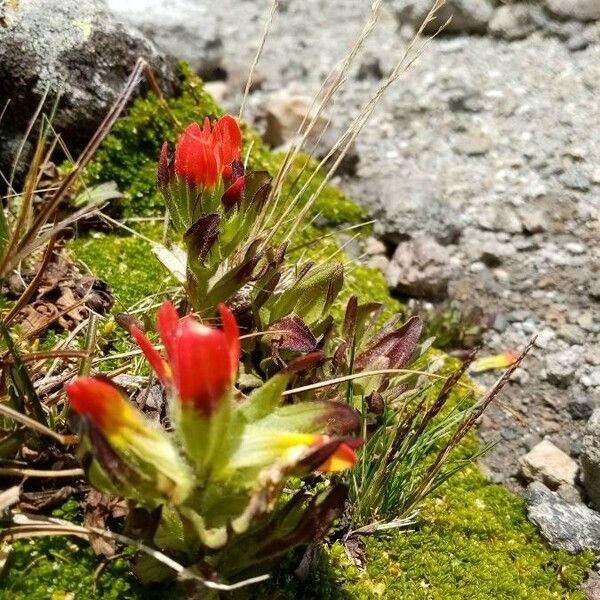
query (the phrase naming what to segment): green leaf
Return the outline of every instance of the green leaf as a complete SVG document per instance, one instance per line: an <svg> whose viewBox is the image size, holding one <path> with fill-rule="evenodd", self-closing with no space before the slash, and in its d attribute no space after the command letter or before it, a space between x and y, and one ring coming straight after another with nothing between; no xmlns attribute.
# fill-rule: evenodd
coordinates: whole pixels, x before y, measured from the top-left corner
<svg viewBox="0 0 600 600"><path fill-rule="evenodd" d="M271 378L255 391L239 406L238 410L248 423L252 423L267 416L280 404L282 395L290 379L290 375L286 373L280 373Z"/></svg>
<svg viewBox="0 0 600 600"><path fill-rule="evenodd" d="M313 267L290 287L281 293L272 297L264 306L270 318L264 320L271 324L294 312L298 316L309 325L313 324L326 314L343 286L343 265L339 262L332 262Z"/></svg>

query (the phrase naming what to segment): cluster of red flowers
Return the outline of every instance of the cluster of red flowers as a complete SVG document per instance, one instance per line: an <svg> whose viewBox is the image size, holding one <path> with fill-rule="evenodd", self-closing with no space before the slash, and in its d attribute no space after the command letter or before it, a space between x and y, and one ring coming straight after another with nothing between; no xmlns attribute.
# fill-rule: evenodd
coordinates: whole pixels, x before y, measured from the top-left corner
<svg viewBox="0 0 600 600"><path fill-rule="evenodd" d="M218 309L223 329L214 328L201 323L194 316L179 317L173 304L167 301L158 309L157 328L167 358L162 356L138 327L132 326L130 331L172 399L182 406L193 407L195 414L209 418L219 404L231 396L240 361L240 345L238 328L234 315L225 305L220 305ZM189 125L178 139L172 164L168 164L166 143L163 147L159 163L159 184L168 185L173 175L191 187L210 189L224 182L222 201L226 208L231 208L241 197L244 186L244 170L240 161L241 132L234 117L226 115L212 123L206 118L202 127L196 123ZM140 426L133 408L111 383L100 377L82 377L67 385L66 389L73 410L91 420L108 435ZM341 470L353 465L357 458L349 444L342 442L321 467L321 470ZM320 447L331 441L327 436L307 434L301 446Z"/></svg>
<svg viewBox="0 0 600 600"><path fill-rule="evenodd" d="M175 174L193 185L200 185L204 187L212 187L217 182L219 175L228 181L232 176L232 162L240 160L241 134L238 124L233 117L227 115L215 121L212 126L207 116L201 128L198 123L192 123L185 129L176 146L174 161Z"/></svg>

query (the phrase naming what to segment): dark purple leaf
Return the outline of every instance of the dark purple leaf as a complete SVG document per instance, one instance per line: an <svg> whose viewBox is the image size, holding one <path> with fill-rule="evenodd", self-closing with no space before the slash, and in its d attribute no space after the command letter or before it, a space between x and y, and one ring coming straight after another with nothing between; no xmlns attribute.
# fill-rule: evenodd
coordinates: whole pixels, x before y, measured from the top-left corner
<svg viewBox="0 0 600 600"><path fill-rule="evenodd" d="M359 369L364 369L376 358L384 356L389 359L389 368L397 369L405 366L409 361L413 354L419 339L422 329L422 322L418 317L413 316L399 329L388 334L378 339L374 345L373 345L356 359L356 367Z"/></svg>
<svg viewBox="0 0 600 600"><path fill-rule="evenodd" d="M280 331L285 332L276 337L273 337L273 343L276 343L280 349L298 352L311 352L317 348L317 341L311 331L299 316L292 314L276 322L269 327L269 331Z"/></svg>
<svg viewBox="0 0 600 600"><path fill-rule="evenodd" d="M202 217L189 228L184 235L184 240L187 246L189 252L193 257L197 257L200 261L204 261L218 236L218 226L220 222L220 215L213 213Z"/></svg>

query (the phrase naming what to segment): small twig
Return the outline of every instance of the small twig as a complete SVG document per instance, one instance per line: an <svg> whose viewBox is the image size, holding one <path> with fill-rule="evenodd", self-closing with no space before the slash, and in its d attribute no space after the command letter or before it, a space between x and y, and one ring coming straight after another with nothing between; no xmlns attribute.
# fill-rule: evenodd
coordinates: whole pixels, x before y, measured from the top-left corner
<svg viewBox="0 0 600 600"><path fill-rule="evenodd" d="M282 395L286 396L311 390L334 385L357 379L374 375L393 374L411 374L422 375L446 381L448 377L424 371L407 369L381 369L356 373L302 386L285 391ZM476 389L474 387L458 381L456 385L472 390Z"/></svg>
<svg viewBox="0 0 600 600"><path fill-rule="evenodd" d="M77 477L81 477L85 475L84 469L78 468L61 470L47 470L25 469L14 467L0 467L0 475L9 476L14 476L44 478L56 478Z"/></svg>
<svg viewBox="0 0 600 600"><path fill-rule="evenodd" d="M78 442L78 437L71 435L62 435L43 425L37 421L13 409L0 401L0 413L38 432L53 438L63 445L72 445Z"/></svg>
<svg viewBox="0 0 600 600"><path fill-rule="evenodd" d="M144 553L154 558L176 572L181 578L196 580L207 588L222 591L232 591L256 583L264 581L270 578L268 574L251 578L232 584L224 584L204 579L163 553L127 536L110 531L94 527L78 526L60 519L41 517L19 513L11 513L11 521L15 526L3 529L0 533L0 539L11 541L25 537L60 535L71 535L89 540L91 534L93 534L131 546Z"/></svg>

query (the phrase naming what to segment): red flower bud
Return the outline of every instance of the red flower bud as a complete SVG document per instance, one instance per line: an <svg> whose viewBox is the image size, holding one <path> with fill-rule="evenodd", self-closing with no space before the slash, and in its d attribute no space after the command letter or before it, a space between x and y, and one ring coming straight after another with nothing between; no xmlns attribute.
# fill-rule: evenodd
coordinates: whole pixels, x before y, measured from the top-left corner
<svg viewBox="0 0 600 600"><path fill-rule="evenodd" d="M222 197L222 202L225 208L229 209L236 205L240 203L242 199L242 193L244 189L245 178L242 176L236 179L227 189L224 193Z"/></svg>
<svg viewBox="0 0 600 600"><path fill-rule="evenodd" d="M116 434L121 428L130 425L133 420L133 409L118 390L110 383L100 378L92 377L80 377L64 386L72 408L81 416L90 418L106 435Z"/></svg>
<svg viewBox="0 0 600 600"><path fill-rule="evenodd" d="M174 166L176 175L187 181L192 186L197 185L205 187L213 187L221 176L227 179L231 178L231 163L240 158L241 136L239 126L233 117L226 115L214 122L211 130L211 123L207 117L204 122L202 129L196 122L189 125L180 137L175 149Z"/></svg>
<svg viewBox="0 0 600 600"><path fill-rule="evenodd" d="M158 376L165 385L174 389L180 401L185 404L191 404L206 413L210 413L218 404L232 383L238 368L240 353L239 331L234 316L225 305L219 305L219 311L223 325L223 330L216 329L200 323L192 316L179 319L173 304L166 301L159 310L157 317L157 326L160 337L164 345L167 357L166 363L143 334L134 327L130 330Z"/></svg>

